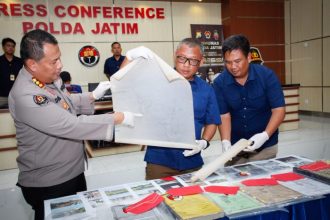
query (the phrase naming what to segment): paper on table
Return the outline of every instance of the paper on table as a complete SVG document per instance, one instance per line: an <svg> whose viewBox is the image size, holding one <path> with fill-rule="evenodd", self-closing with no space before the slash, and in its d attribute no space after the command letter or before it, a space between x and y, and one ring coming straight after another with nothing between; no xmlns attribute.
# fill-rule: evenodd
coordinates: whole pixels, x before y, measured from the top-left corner
<svg viewBox="0 0 330 220"><path fill-rule="evenodd" d="M142 181L140 182L135 182L127 184L128 188L133 191L136 195L138 197L140 197L148 195L152 193L155 193L162 194L162 191L154 185L152 181Z"/></svg>
<svg viewBox="0 0 330 220"><path fill-rule="evenodd" d="M246 177L251 178L251 177L264 176L270 173L266 170L262 168L252 164L239 164L232 167L234 168L238 170L239 170L241 175L246 175Z"/></svg>
<svg viewBox="0 0 330 220"><path fill-rule="evenodd" d="M82 198L82 200L89 204L92 208L97 208L101 206L103 206L107 203L105 198L104 198L99 190L92 190L88 191L85 191L76 193Z"/></svg>
<svg viewBox="0 0 330 220"><path fill-rule="evenodd" d="M154 179L156 180L152 180L156 186L160 189L162 193L166 193L166 191L172 188L177 188L185 186L181 183L181 182L176 179L175 179L171 181L167 181L160 179Z"/></svg>
<svg viewBox="0 0 330 220"><path fill-rule="evenodd" d="M193 101L191 87L188 81L185 79L170 66L163 61L155 54L153 59L147 59L139 58L130 63L111 77L111 88L112 92L113 108L115 112L122 112L126 111L144 115L141 117L136 117L134 123L134 128L120 125L117 125L115 129L115 142L158 146L165 147L181 148L192 149L196 147L194 122Z"/></svg>
<svg viewBox="0 0 330 220"><path fill-rule="evenodd" d="M167 181L172 181L176 179L172 176L167 176L169 177L165 177L161 178L162 180Z"/></svg>
<svg viewBox="0 0 330 220"><path fill-rule="evenodd" d="M291 172L287 173L275 174L271 175L271 177L279 181L292 181L302 179L304 178L304 176Z"/></svg>
<svg viewBox="0 0 330 220"><path fill-rule="evenodd" d="M74 195L70 196L63 197L47 200L46 199L44 203L45 211L45 218L46 220L62 218L71 219L81 219L90 217L94 214L88 205L83 201L79 195Z"/></svg>
<svg viewBox="0 0 330 220"><path fill-rule="evenodd" d="M247 186L261 186L274 185L278 185L278 183L275 179L269 178L261 178L257 179L250 179L242 181L240 182L243 184Z"/></svg>
<svg viewBox="0 0 330 220"><path fill-rule="evenodd" d="M324 169L328 169L330 168L330 164L327 163L323 161L318 161L308 164L303 165L298 168L300 168L305 170L316 171L322 170Z"/></svg>
<svg viewBox="0 0 330 220"><path fill-rule="evenodd" d="M106 197L109 203L114 204L129 204L135 198L133 193L124 185L116 185L118 186L114 186L106 187L99 190L106 196Z"/></svg>
<svg viewBox="0 0 330 220"><path fill-rule="evenodd" d="M135 214L140 214L148 211L160 204L163 200L164 202L164 198L156 193L153 193L151 194L139 201L126 207L125 206L124 212L129 212Z"/></svg>
<svg viewBox="0 0 330 220"><path fill-rule="evenodd" d="M300 157L296 155L290 155L288 156L279 158L275 158L275 160L285 163L288 165L293 166L291 167L296 167L313 162L314 161L306 158Z"/></svg>
<svg viewBox="0 0 330 220"><path fill-rule="evenodd" d="M250 163L256 165L263 168L272 173L282 172L289 171L287 172L292 171L292 167L288 165L273 159L270 160L256 161Z"/></svg>
<svg viewBox="0 0 330 220"><path fill-rule="evenodd" d="M233 145L229 150L225 152L219 157L210 163L206 165L201 169L199 170L193 175L192 180L193 182L199 179L203 180L218 169L235 156L245 148L250 145L251 141L245 139L241 139Z"/></svg>
<svg viewBox="0 0 330 220"><path fill-rule="evenodd" d="M189 186L177 188L172 188L168 190L167 189L167 193L171 195L172 196L183 196L190 195L199 194L203 193L203 189L200 186L196 185L194 186Z"/></svg>
<svg viewBox="0 0 330 220"><path fill-rule="evenodd" d="M183 174L175 176L175 178L179 181L184 185L186 186L197 185L202 186L207 185L207 183L203 181L199 181L191 182L191 178L193 175L193 173L185 173L187 174Z"/></svg>
<svg viewBox="0 0 330 220"><path fill-rule="evenodd" d="M237 194L238 190L239 190L239 186L206 186L205 188L204 186L204 191L207 192L221 194Z"/></svg>

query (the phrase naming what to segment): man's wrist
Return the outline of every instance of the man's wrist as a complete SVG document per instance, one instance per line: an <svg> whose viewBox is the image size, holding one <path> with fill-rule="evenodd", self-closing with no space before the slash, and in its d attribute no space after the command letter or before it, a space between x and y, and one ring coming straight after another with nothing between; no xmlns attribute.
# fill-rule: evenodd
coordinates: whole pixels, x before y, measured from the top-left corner
<svg viewBox="0 0 330 220"><path fill-rule="evenodd" d="M231 145L231 142L228 140L227 139L223 139L221 142L224 144L228 144Z"/></svg>
<svg viewBox="0 0 330 220"><path fill-rule="evenodd" d="M266 139L267 141L269 139L269 135L267 131L263 131L262 133Z"/></svg>

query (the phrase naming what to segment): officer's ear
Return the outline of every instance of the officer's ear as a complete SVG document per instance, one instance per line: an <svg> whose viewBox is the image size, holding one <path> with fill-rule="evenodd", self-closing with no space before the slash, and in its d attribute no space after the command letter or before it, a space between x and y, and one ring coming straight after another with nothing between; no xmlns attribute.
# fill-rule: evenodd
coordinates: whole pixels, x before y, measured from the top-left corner
<svg viewBox="0 0 330 220"><path fill-rule="evenodd" d="M251 52L249 52L247 57L248 61L248 63L251 63L252 59L252 55Z"/></svg>
<svg viewBox="0 0 330 220"><path fill-rule="evenodd" d="M199 66L202 66L203 65L205 60L204 56L203 56L199 64Z"/></svg>
<svg viewBox="0 0 330 220"><path fill-rule="evenodd" d="M27 59L26 64L26 65L28 68L29 69L33 72L36 72L37 70L37 62L35 60L31 59Z"/></svg>

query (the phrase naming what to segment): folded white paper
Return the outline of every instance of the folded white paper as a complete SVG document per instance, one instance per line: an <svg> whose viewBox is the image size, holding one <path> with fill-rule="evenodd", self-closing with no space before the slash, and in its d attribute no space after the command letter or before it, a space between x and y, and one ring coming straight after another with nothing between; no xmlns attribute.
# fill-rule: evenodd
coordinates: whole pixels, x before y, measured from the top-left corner
<svg viewBox="0 0 330 220"><path fill-rule="evenodd" d="M163 147L184 148L191 149L196 146L195 139L195 135L193 105L192 91L189 82L154 53L154 58L150 59L139 58L130 63L115 74L110 78L114 111L119 112L129 111L135 113L142 114L142 117L135 117L134 128L120 125L115 127L115 142L158 146Z"/></svg>

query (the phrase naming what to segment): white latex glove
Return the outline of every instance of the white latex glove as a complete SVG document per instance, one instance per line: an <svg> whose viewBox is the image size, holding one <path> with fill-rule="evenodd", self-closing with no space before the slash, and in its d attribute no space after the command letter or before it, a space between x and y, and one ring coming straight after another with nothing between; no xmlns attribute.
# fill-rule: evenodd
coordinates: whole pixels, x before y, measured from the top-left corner
<svg viewBox="0 0 330 220"><path fill-rule="evenodd" d="M96 100L102 98L108 89L110 89L110 81L104 81L100 82L96 88L92 93L94 99Z"/></svg>
<svg viewBox="0 0 330 220"><path fill-rule="evenodd" d="M124 116L124 120L122 121L121 125L124 125L129 127L133 127L135 126L134 121L135 121L135 117L141 117L144 115L130 112L123 112Z"/></svg>
<svg viewBox="0 0 330 220"><path fill-rule="evenodd" d="M135 48L128 51L127 51L126 55L127 59L131 61L140 57L142 57L146 59L152 59L154 55L153 56L153 52L149 49L143 46L142 46Z"/></svg>
<svg viewBox="0 0 330 220"><path fill-rule="evenodd" d="M222 153L223 153L229 150L232 146L230 141L225 139L221 141L222 145Z"/></svg>
<svg viewBox="0 0 330 220"><path fill-rule="evenodd" d="M183 153L185 157L191 156L196 154L200 152L202 150L206 149L208 146L208 142L205 140L196 140L196 142L197 146L194 149L190 150L185 150Z"/></svg>
<svg viewBox="0 0 330 220"><path fill-rule="evenodd" d="M255 135L250 138L249 141L253 141L253 144L250 146L249 146L242 151L250 152L255 150L261 147L269 138L269 137L266 131L263 131L265 132L255 134Z"/></svg>

